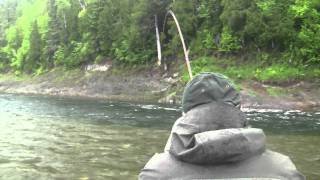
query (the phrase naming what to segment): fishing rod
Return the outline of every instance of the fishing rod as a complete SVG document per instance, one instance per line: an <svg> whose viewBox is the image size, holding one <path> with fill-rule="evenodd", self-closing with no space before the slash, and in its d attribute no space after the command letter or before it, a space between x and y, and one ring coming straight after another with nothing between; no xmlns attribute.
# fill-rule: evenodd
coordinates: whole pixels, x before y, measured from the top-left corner
<svg viewBox="0 0 320 180"><path fill-rule="evenodd" d="M183 48L185 59L189 75L190 79L194 78L193 77L192 70L189 58L189 52L186 47L184 38L178 21L175 15L172 10L169 10L166 14L165 16L163 28L163 32L164 32L166 23L168 16L169 15L171 15L173 18L175 22L180 38ZM161 65L162 58L161 51L161 45L159 32L158 27L158 23L157 16L155 16L155 21L156 31L157 41L158 59L158 65Z"/></svg>

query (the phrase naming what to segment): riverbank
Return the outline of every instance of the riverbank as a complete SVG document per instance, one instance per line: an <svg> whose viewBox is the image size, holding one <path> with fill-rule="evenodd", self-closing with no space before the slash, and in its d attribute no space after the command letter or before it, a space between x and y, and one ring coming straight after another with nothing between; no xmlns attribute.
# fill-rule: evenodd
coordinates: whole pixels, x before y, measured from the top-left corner
<svg viewBox="0 0 320 180"><path fill-rule="evenodd" d="M139 68L131 69L125 68L121 69L103 68L90 68L71 70L56 69L41 75L34 76L24 75L18 77L12 74L6 74L0 75L0 92L5 93L32 94L63 96L76 96L114 100L167 103L180 103L184 82L180 76L179 72L164 73L156 67L148 67L146 68ZM237 82L237 85L240 90L242 98L242 103L244 108L268 109L288 109L311 110L319 109L320 105L320 86L319 82L309 82L301 81L284 86L267 85L253 80L245 80Z"/></svg>

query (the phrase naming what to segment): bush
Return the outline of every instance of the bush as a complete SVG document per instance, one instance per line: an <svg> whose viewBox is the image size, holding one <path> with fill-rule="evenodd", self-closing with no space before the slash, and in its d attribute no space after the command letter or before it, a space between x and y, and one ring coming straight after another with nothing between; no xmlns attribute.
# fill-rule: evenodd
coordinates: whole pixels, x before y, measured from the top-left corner
<svg viewBox="0 0 320 180"><path fill-rule="evenodd" d="M283 81L294 80L300 79L304 77L303 71L300 69L296 67L291 67L287 65L283 64L275 64L271 66L263 69L258 68L255 73L255 77L259 80L262 81L279 82Z"/></svg>
<svg viewBox="0 0 320 180"><path fill-rule="evenodd" d="M232 35L231 30L228 28L224 28L223 32L222 32L220 45L219 50L221 52L231 52L238 51L241 47L240 42L236 36Z"/></svg>
<svg viewBox="0 0 320 180"><path fill-rule="evenodd" d="M97 64L99 64L103 63L106 58L104 56L100 55L98 55L95 59L95 61L93 61Z"/></svg>

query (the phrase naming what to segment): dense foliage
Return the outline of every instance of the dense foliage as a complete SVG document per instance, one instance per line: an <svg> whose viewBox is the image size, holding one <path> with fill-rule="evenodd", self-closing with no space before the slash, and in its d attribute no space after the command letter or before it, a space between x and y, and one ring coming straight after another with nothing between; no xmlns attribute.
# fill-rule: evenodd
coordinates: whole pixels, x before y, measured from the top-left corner
<svg viewBox="0 0 320 180"><path fill-rule="evenodd" d="M0 71L13 71L17 73L40 73L60 65L71 69L89 63L100 63L111 59L117 64L143 64L155 61L157 52L155 40L154 15L158 16L160 29L162 29L165 14L167 10L173 9L181 25L192 57L211 56L227 56L231 55L244 56L249 54L256 61L272 64L269 59L276 59L277 63L284 63L294 66L319 66L320 62L320 0L191 0L187 1L183 0L0 0ZM177 58L181 52L180 43L173 22L169 19L161 38L165 58Z"/></svg>

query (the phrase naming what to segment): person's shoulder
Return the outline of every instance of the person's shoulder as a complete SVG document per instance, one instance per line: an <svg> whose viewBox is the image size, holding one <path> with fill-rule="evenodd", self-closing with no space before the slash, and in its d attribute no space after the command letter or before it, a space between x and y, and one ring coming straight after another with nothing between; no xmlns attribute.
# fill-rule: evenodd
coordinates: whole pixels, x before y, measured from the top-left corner
<svg viewBox="0 0 320 180"><path fill-rule="evenodd" d="M165 153L156 154L153 156L141 171L139 175L139 180L166 180L195 179L204 179L202 178L194 178L197 177L202 177L200 172L203 172L210 169L210 168L204 166L200 166L180 161L168 152L163 152ZM211 172L208 174L212 174Z"/></svg>
<svg viewBox="0 0 320 180"><path fill-rule="evenodd" d="M166 179L175 179L183 177L183 179L194 179L194 177L204 177L207 179L211 177L222 178L231 177L258 177L254 179L265 177L284 180L305 180L305 177L298 171L293 163L289 157L279 153L268 150L262 154L241 162L237 163L227 164L223 165L207 166L200 166L182 162L178 160L173 156L170 153L166 152L159 154L155 154L149 161L141 171L139 178L140 180L159 179L159 180Z"/></svg>
<svg viewBox="0 0 320 180"><path fill-rule="evenodd" d="M158 169L158 165L161 164L163 165L164 164L170 161L172 161L172 158L168 152L163 152L165 153L157 153L152 156L152 157L145 166L146 167L157 167Z"/></svg>
<svg viewBox="0 0 320 180"><path fill-rule="evenodd" d="M165 152L164 153L156 154L149 160L145 166L141 171L139 175L139 180L160 179L158 180L166 179L170 179L170 172L172 171L174 167L173 167L176 161L169 153Z"/></svg>
<svg viewBox="0 0 320 180"><path fill-rule="evenodd" d="M267 150L262 154L263 158L262 158L266 164L273 166L273 168L278 170L280 174L291 180L304 180L305 178L297 169L296 167L290 158L290 157L287 156L283 154L269 150Z"/></svg>
<svg viewBox="0 0 320 180"><path fill-rule="evenodd" d="M292 161L289 157L285 155L274 151L268 150L267 150L261 155L264 156L266 158L267 158L272 162L278 165L278 166L282 166L283 168L284 164L286 168L287 167L291 169L296 169L296 168Z"/></svg>

